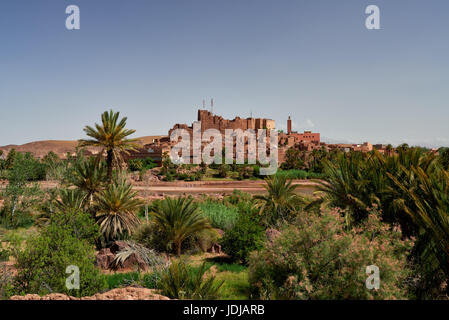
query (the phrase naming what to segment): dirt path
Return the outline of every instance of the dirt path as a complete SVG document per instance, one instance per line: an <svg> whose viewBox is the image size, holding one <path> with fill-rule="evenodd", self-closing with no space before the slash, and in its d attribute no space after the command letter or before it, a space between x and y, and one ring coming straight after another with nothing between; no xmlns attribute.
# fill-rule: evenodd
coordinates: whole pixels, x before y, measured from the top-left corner
<svg viewBox="0 0 449 320"><path fill-rule="evenodd" d="M262 194L266 192L264 186L267 184L261 180L231 181L221 180L216 181L201 181L187 182L183 181L163 182L152 182L148 183L138 182L133 182L133 189L144 196L153 195L157 195L161 196L166 194L169 195L196 194L206 194L210 195L219 194L230 194L235 190L240 190L247 193L254 194ZM298 194L307 195L312 195L315 190L318 183L312 180L294 180L292 184L298 185L297 190ZM57 187L58 183L53 181L44 181L39 183L42 189L44 189Z"/></svg>
<svg viewBox="0 0 449 320"><path fill-rule="evenodd" d="M133 187L133 189L142 193L161 193L173 195L178 194L229 194L236 190L252 194L262 194L266 192L264 186L267 184L263 181L209 181L187 182L178 182L163 182L144 185L137 185ZM318 182L307 180L297 180L292 183L299 186L297 188L298 193L310 195L314 192Z"/></svg>

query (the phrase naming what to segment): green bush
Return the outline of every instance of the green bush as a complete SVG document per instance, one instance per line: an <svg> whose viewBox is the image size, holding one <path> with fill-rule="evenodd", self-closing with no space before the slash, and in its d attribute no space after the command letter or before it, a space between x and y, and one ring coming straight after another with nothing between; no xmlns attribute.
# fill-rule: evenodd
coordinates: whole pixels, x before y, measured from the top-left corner
<svg viewBox="0 0 449 320"><path fill-rule="evenodd" d="M1 194L5 201L3 206L0 210L0 224L8 228L15 228L32 224L31 212L34 206L41 202L41 198L42 192L37 184L30 185L29 181L37 180L42 178L40 170L42 167L40 163L29 154L16 154L11 162L9 169L7 173L8 184Z"/></svg>
<svg viewBox="0 0 449 320"><path fill-rule="evenodd" d="M186 265L184 261L180 260L172 263L168 269L162 274L159 286L162 291L162 294L170 298L175 299L213 300L218 298L219 291L224 281L219 282L215 281L215 276L211 276L207 277L205 276L207 269L204 262L198 270L195 269Z"/></svg>
<svg viewBox="0 0 449 320"><path fill-rule="evenodd" d="M285 155L285 160L286 161L281 164L281 169L286 170L292 170L290 169L300 170L305 167L305 164L302 158L304 157L302 157L304 153L297 149L293 147L290 147L287 151Z"/></svg>
<svg viewBox="0 0 449 320"><path fill-rule="evenodd" d="M173 247L170 238L165 232L154 223L150 221L151 222L140 225L136 232L133 236L133 240L147 248L160 252L173 252ZM182 251L190 253L203 252L210 248L212 244L217 242L219 238L219 235L215 229L205 229L194 234L188 237L182 244Z"/></svg>
<svg viewBox="0 0 449 320"><path fill-rule="evenodd" d="M158 289L161 273L159 272L145 273L133 272L128 273L119 273L109 274L105 276L108 285L108 289L111 290L117 288L133 285L138 285L146 288L153 289Z"/></svg>
<svg viewBox="0 0 449 320"><path fill-rule="evenodd" d="M196 234L192 239L190 251L193 253L200 250L204 252L208 250L215 244L219 241L220 237L220 235L216 229L204 229Z"/></svg>
<svg viewBox="0 0 449 320"><path fill-rule="evenodd" d="M175 179L173 175L169 174L168 174L164 176L163 181L174 181Z"/></svg>
<svg viewBox="0 0 449 320"><path fill-rule="evenodd" d="M91 244L94 244L100 235L99 228L98 224L96 224L89 214L78 211L78 210L73 209L66 212L54 212L50 217L50 224L58 226L63 226L71 230L71 235L79 240L83 240Z"/></svg>
<svg viewBox="0 0 449 320"><path fill-rule="evenodd" d="M291 169L289 170L278 170L276 174L278 176L284 176L288 179L322 179L324 176L324 174L318 173L302 170Z"/></svg>
<svg viewBox="0 0 449 320"><path fill-rule="evenodd" d="M144 159L133 159L128 162L129 169L130 171L134 171L149 170L154 168L158 166L157 165L151 158L146 158Z"/></svg>
<svg viewBox="0 0 449 320"><path fill-rule="evenodd" d="M296 224L286 226L272 242L266 242L262 250L251 255L249 265L249 279L255 295L263 299L403 299L408 297L407 282L410 272L407 263L407 255L413 244L412 240L403 240L399 228L391 229L388 225L381 222L377 213L371 214L366 223L349 231L345 230L345 221L337 211L318 213L301 217ZM366 288L366 267L371 265L379 267L381 278L379 290L370 290Z"/></svg>
<svg viewBox="0 0 449 320"><path fill-rule="evenodd" d="M168 244L167 249L174 250L177 252L178 256L181 254L185 240L193 239L203 231L212 228L209 221L202 213L199 209L197 204L192 197L183 197L173 198L167 197L163 200L158 202L154 201L153 209L151 215L152 220L156 224L158 229L165 234Z"/></svg>
<svg viewBox="0 0 449 320"><path fill-rule="evenodd" d="M8 175L8 180L13 180L18 179L18 176L28 181L35 181L44 180L46 176L46 165L42 163L37 159L36 159L29 153L24 154L20 153L17 153L14 160L13 165L10 169Z"/></svg>
<svg viewBox="0 0 449 320"><path fill-rule="evenodd" d="M239 216L238 212L235 208L227 206L221 203L214 201L209 200L199 204L199 207L205 216L207 216L211 222L211 225L216 228L226 231L232 229L236 222Z"/></svg>
<svg viewBox="0 0 449 320"><path fill-rule="evenodd" d="M123 242L128 246L116 253L114 259L111 264L113 270L116 270L124 265L128 259L132 259L137 256L139 260L143 262L145 266L154 270L161 269L165 267L166 263L165 259L154 250L148 248L138 243L131 241L127 240ZM140 270L141 265L137 263L135 264Z"/></svg>
<svg viewBox="0 0 449 320"><path fill-rule="evenodd" d="M244 264L247 263L249 256L252 251L260 249L263 245L265 234L264 228L259 223L258 219L251 214L246 213L240 215L233 228L225 233L220 242L222 246L223 251L230 256L233 261L240 261Z"/></svg>
<svg viewBox="0 0 449 320"><path fill-rule="evenodd" d="M17 274L14 279L14 293L22 295L31 293L43 295L54 292L63 293L78 297L92 295L104 289L106 284L104 278L94 264L95 260L95 254L93 246L90 242L90 232L84 233L83 228L78 222L86 222L85 228L90 228L94 221L85 216L73 223L59 224L61 220L55 219L43 230L41 234L28 240L25 249L16 248L12 251L16 261ZM72 265L78 267L80 272L80 289L67 289L66 284L66 279L70 275L66 273L66 268ZM80 212L80 216L86 215Z"/></svg>
<svg viewBox="0 0 449 320"><path fill-rule="evenodd" d="M0 266L0 300L4 300L7 299L14 294L13 287L13 277L10 271L8 271L6 267L2 266L1 268Z"/></svg>
<svg viewBox="0 0 449 320"><path fill-rule="evenodd" d="M159 252L165 252L167 249L169 241L164 232L154 223L150 221L149 223L141 224L136 231L132 238L137 242L141 244L150 249L155 250Z"/></svg>
<svg viewBox="0 0 449 320"><path fill-rule="evenodd" d="M252 204L253 200L251 194L243 192L243 191L236 189L234 189L232 194L230 195L225 196L224 201L222 202L228 206L237 206L242 203L247 204Z"/></svg>

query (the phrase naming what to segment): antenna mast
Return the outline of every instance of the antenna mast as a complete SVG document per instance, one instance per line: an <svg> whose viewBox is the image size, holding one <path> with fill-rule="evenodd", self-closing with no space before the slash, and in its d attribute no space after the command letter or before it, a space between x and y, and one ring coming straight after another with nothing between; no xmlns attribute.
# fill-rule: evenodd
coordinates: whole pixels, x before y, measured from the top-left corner
<svg viewBox="0 0 449 320"><path fill-rule="evenodd" d="M213 113L214 101L212 97L211 102L211 113Z"/></svg>

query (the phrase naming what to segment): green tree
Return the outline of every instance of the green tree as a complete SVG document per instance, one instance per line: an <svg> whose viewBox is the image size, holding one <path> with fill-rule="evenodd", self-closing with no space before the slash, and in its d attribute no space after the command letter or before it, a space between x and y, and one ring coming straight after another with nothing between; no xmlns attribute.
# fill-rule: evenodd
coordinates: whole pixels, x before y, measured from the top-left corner
<svg viewBox="0 0 449 320"><path fill-rule="evenodd" d="M174 261L161 276L160 284L159 285L163 294L173 299L184 299L207 300L217 299L219 296L219 290L225 281L215 281L215 276L206 277L206 273L207 269L204 262L197 271L193 270L187 266L185 262L181 260L182 261Z"/></svg>
<svg viewBox="0 0 449 320"><path fill-rule="evenodd" d="M14 164L17 154L16 150L13 147L8 153L5 164L6 169L13 169L11 168L15 165Z"/></svg>
<svg viewBox="0 0 449 320"><path fill-rule="evenodd" d="M166 235L170 242L169 244L173 244L176 252L180 256L183 241L189 237L197 234L200 232L211 228L209 221L202 213L194 202L192 198L179 198L173 199L168 197L156 204L156 205L153 209L152 216L156 224Z"/></svg>
<svg viewBox="0 0 449 320"><path fill-rule="evenodd" d="M107 175L106 168L103 162L98 158L91 157L89 159L75 163L73 173L72 184L84 192L89 205L92 205L93 197L101 190L105 183L107 179Z"/></svg>
<svg viewBox="0 0 449 320"><path fill-rule="evenodd" d="M285 157L285 161L281 164L281 169L285 170L289 170L293 169L297 170L304 169L305 165L303 160L302 159L301 155L301 151L293 147L292 147L287 150Z"/></svg>
<svg viewBox="0 0 449 320"><path fill-rule="evenodd" d="M132 235L141 222L135 213L142 204L141 201L136 198L137 193L132 191L132 186L126 183L126 179L115 179L117 180L110 184L96 196L96 212L97 222L100 227L100 231L106 240L115 240L124 236Z"/></svg>
<svg viewBox="0 0 449 320"><path fill-rule="evenodd" d="M6 169L5 166L5 160L3 156L4 155L4 151L2 150L0 150L0 170L2 170Z"/></svg>
<svg viewBox="0 0 449 320"><path fill-rule="evenodd" d="M387 155L391 156L393 154L394 150L393 146L390 144L389 143L386 147L386 151Z"/></svg>
<svg viewBox="0 0 449 320"><path fill-rule="evenodd" d="M246 264L252 251L262 248L265 237L265 230L260 224L259 218L250 213L241 213L231 230L226 231L220 241L223 251L230 256L232 260Z"/></svg>
<svg viewBox="0 0 449 320"><path fill-rule="evenodd" d="M441 283L447 281L444 279L449 279L449 198L448 194L449 186L449 172L444 170L433 172L426 172L421 168L411 167L410 169L402 168L401 170L406 172L407 175L414 175L416 180L411 187L409 181L401 180L392 175L390 175L396 185L405 195L399 205L401 209L409 215L414 223L419 227L420 233L421 243L424 243L424 249L420 254L419 258L423 263L418 267L433 276L422 281L440 282L440 283L431 283L428 285L435 288L442 287ZM444 275L441 280L438 277L441 271ZM449 294L449 289L445 287L445 294Z"/></svg>
<svg viewBox="0 0 449 320"><path fill-rule="evenodd" d="M8 184L2 194L5 199L5 204L1 210L1 215L2 223L9 227L18 227L20 224L28 222L26 220L30 215L29 210L38 203L41 198L42 193L39 187L36 184L30 185L28 181L36 179L39 175L39 163L29 155L17 154L14 158L14 166L7 172Z"/></svg>
<svg viewBox="0 0 449 320"><path fill-rule="evenodd" d="M300 204L304 202L302 198L298 196L295 192L297 185L293 185L291 180L289 180L284 176L275 175L265 178L266 184L264 187L268 193L265 195L257 195L253 198L256 200L256 206L260 209L260 213L263 214L263 220L267 225L274 224L280 219L283 220L288 220Z"/></svg>
<svg viewBox="0 0 449 320"><path fill-rule="evenodd" d="M441 147L443 148L438 149L439 159L439 161L441 165L445 170L449 170L449 148Z"/></svg>
<svg viewBox="0 0 449 320"><path fill-rule="evenodd" d="M411 273L407 259L407 255L414 242L403 238L400 228L393 228L381 222L378 214L374 210L360 227L347 229L343 219L337 210L325 211L317 213L307 213L298 217L298 221L293 224L285 225L273 240L265 242L264 248L252 254L249 263L249 281L257 297L264 299L298 299L302 300L325 299L404 299L409 297L408 279ZM366 290L366 267L374 264L380 269L381 282L379 290Z"/></svg>
<svg viewBox="0 0 449 320"><path fill-rule="evenodd" d="M218 168L218 176L222 178L226 178L227 177L230 170L230 169L229 165L225 164L221 164Z"/></svg>
<svg viewBox="0 0 449 320"><path fill-rule="evenodd" d="M79 189L60 189L58 193L59 197L56 201L56 206L60 211L64 212L68 210L82 210L85 206L86 193Z"/></svg>
<svg viewBox="0 0 449 320"><path fill-rule="evenodd" d="M40 234L28 240L24 249L18 247L13 250L16 263L17 274L14 280L14 288L15 294L47 294L57 292L79 297L97 293L105 288L105 279L95 265L95 253L92 244L92 239L97 236L98 230L92 229L95 224L88 214L76 212L67 214L62 213L53 218L50 223ZM80 289L67 289L66 282L67 275L66 271L68 266L75 266L79 268L80 276Z"/></svg>
<svg viewBox="0 0 449 320"><path fill-rule="evenodd" d="M103 152L100 153L106 152L106 158L108 177L109 182L111 182L114 162L120 168L122 157L121 153L129 154L129 151L137 150L138 146L135 139L128 139L127 137L135 133L135 130L127 129L125 128L127 119L126 116L119 121L119 112L114 113L111 109L109 112L104 112L101 117L102 123L101 125L95 123L95 128L87 125L84 130L87 136L91 137L93 139L84 139L80 140L80 146L82 147L93 146L102 148Z"/></svg>
<svg viewBox="0 0 449 320"><path fill-rule="evenodd" d="M446 232L447 206L447 171L442 168L435 155L421 148L410 148L400 147L394 156L382 155L376 151L369 154L353 153L346 155L340 155L336 162L326 162L325 176L318 189L325 195L315 203L325 202L332 207L344 209L347 225L357 225L363 222L367 217L371 208L375 206L379 207L383 221L392 224L399 224L405 236L416 236L416 243L409 257L415 263L419 280L416 294L420 297L436 297L440 293L435 293L435 288L440 287L447 277L447 256L448 248L444 249L447 236Z"/></svg>

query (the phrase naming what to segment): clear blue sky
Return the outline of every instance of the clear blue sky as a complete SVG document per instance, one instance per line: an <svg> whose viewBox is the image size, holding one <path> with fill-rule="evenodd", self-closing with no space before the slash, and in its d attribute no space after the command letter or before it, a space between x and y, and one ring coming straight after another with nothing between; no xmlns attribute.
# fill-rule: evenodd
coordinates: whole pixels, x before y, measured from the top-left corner
<svg viewBox="0 0 449 320"><path fill-rule="evenodd" d="M228 118L253 115L275 119L279 129L285 128L286 116L292 116L296 130L312 129L329 138L357 142L404 142L449 146L449 1L445 0L279 0L94 0L41 0L37 1L1 0L0 5L0 145L18 144L45 139L78 139L84 136L82 128L99 120L101 111L112 108L129 117L129 127L137 129L136 136L165 134L174 123L192 123L204 98L215 100L214 112ZM81 11L81 31L68 31L65 27L65 7L71 4L77 4ZM366 30L365 25L365 7L375 3L381 10L381 30Z"/></svg>

